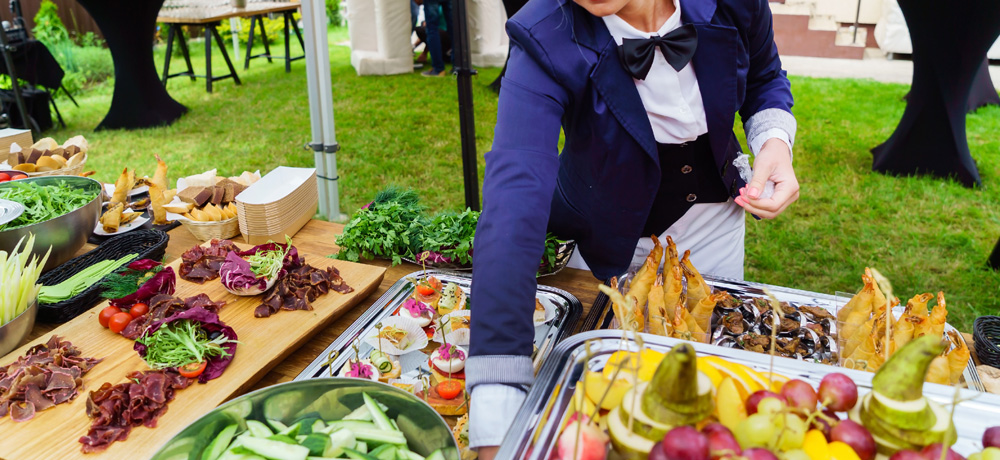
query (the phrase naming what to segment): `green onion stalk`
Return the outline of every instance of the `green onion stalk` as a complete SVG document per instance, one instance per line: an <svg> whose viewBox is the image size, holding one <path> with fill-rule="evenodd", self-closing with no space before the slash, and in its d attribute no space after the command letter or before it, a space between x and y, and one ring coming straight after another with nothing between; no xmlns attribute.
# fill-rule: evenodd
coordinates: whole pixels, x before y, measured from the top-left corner
<svg viewBox="0 0 1000 460"><path fill-rule="evenodd" d="M7 324L26 310L28 306L36 300L41 286L37 282L51 252L51 246L42 259L32 255L35 238L33 234L29 234L26 244L23 237L10 253L0 250L0 325ZM25 243L23 250L20 246Z"/></svg>

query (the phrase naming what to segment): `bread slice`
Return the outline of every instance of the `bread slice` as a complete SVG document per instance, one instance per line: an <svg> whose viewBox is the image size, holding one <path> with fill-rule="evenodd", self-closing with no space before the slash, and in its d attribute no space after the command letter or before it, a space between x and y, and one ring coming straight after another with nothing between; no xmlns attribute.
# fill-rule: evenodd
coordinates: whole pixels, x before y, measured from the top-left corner
<svg viewBox="0 0 1000 460"><path fill-rule="evenodd" d="M194 206L199 207L203 206L212 196L213 190L205 187L199 187L189 187L178 192L177 197L183 201L194 204Z"/></svg>
<svg viewBox="0 0 1000 460"><path fill-rule="evenodd" d="M225 193L224 187L214 186L212 189L212 194L210 199L210 203L214 205L218 205L222 204Z"/></svg>
<svg viewBox="0 0 1000 460"><path fill-rule="evenodd" d="M38 160L42 157L43 153L41 150L36 149L32 149L26 157L26 163L36 164Z"/></svg>

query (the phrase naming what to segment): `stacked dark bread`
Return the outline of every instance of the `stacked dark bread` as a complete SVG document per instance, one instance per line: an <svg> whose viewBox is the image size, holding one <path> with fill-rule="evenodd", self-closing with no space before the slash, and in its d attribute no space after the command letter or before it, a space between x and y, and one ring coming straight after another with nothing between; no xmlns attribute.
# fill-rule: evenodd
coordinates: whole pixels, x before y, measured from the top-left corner
<svg viewBox="0 0 1000 460"><path fill-rule="evenodd" d="M190 203L197 207L201 207L207 204L212 204L217 206L233 202L238 194L247 188L245 186L228 178L220 180L215 186L208 187L196 186L186 188L178 193L178 198L185 202Z"/></svg>

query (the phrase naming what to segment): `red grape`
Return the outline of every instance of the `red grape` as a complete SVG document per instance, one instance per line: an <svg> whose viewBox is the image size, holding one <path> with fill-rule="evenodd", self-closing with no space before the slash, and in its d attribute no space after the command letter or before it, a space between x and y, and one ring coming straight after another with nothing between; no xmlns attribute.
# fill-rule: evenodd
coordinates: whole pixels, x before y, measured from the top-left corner
<svg viewBox="0 0 1000 460"><path fill-rule="evenodd" d="M708 435L716 431L723 431L731 434L731 431L724 425L718 422L712 422L702 427L701 432Z"/></svg>
<svg viewBox="0 0 1000 460"><path fill-rule="evenodd" d="M830 436L831 441L838 441L843 442L851 447L858 455L861 460L873 460L876 455L876 444L872 435L861 425L851 420L847 419L839 422L831 431Z"/></svg>
<svg viewBox="0 0 1000 460"><path fill-rule="evenodd" d="M858 390L856 384L847 376L841 373L832 373L826 375L822 380L819 386L818 396L820 402L826 405L826 407L838 412L847 411L854 407L858 399Z"/></svg>
<svg viewBox="0 0 1000 460"><path fill-rule="evenodd" d="M760 448L753 448L744 450L742 456L747 460L779 460L773 453L766 449Z"/></svg>
<svg viewBox="0 0 1000 460"><path fill-rule="evenodd" d="M653 445L648 457L648 460L668 460L668 458L664 452L662 448L662 442L658 442Z"/></svg>
<svg viewBox="0 0 1000 460"><path fill-rule="evenodd" d="M802 380L794 379L785 383L782 387L780 393L788 402L789 406L809 411L811 411L816 408L817 400L817 394L810 384Z"/></svg>
<svg viewBox="0 0 1000 460"><path fill-rule="evenodd" d="M986 429L983 435L982 441L984 448L991 447L996 447L1000 448L1000 426L997 426Z"/></svg>
<svg viewBox="0 0 1000 460"><path fill-rule="evenodd" d="M893 454L888 460L928 460L921 453L910 450L900 450Z"/></svg>
<svg viewBox="0 0 1000 460"><path fill-rule="evenodd" d="M668 460L710 460L708 438L694 428L689 426L681 426L673 429L666 434L662 442L662 449Z"/></svg>
<svg viewBox="0 0 1000 460"><path fill-rule="evenodd" d="M776 393L766 390L758 390L750 395L747 399L745 403L747 414L750 415L757 413L759 402L765 398L772 397L776 398L782 401L786 401L785 397Z"/></svg>
<svg viewBox="0 0 1000 460"><path fill-rule="evenodd" d="M939 442L925 447L920 453L925 457L925 460L940 460L943 446ZM945 460L966 460L966 458L948 447Z"/></svg>
<svg viewBox="0 0 1000 460"><path fill-rule="evenodd" d="M712 431L707 432L707 437L711 460L716 460L726 458L731 458L740 455L742 451L738 442L729 429L719 423L714 423L710 425L718 425L718 427L713 427ZM704 429L708 429L707 425Z"/></svg>

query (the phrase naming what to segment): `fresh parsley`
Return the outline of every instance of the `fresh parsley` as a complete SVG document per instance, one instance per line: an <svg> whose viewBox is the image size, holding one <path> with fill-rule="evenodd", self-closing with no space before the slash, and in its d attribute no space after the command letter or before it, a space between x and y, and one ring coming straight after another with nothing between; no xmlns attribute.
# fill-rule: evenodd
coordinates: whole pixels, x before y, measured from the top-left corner
<svg viewBox="0 0 1000 460"><path fill-rule="evenodd" d="M336 243L340 248L337 258L342 260L357 261L361 258L369 259L377 257L391 259L394 265L401 263L401 257L413 257L420 248L425 220L421 215L421 209L415 204L405 204L395 201L372 204L367 208L359 209L345 226L342 234L336 238Z"/></svg>
<svg viewBox="0 0 1000 460"><path fill-rule="evenodd" d="M433 217L425 230L422 247L423 251L429 251L439 253L453 263L468 265L472 263L472 250L477 224L480 212L467 209L461 213L449 212L443 212Z"/></svg>

